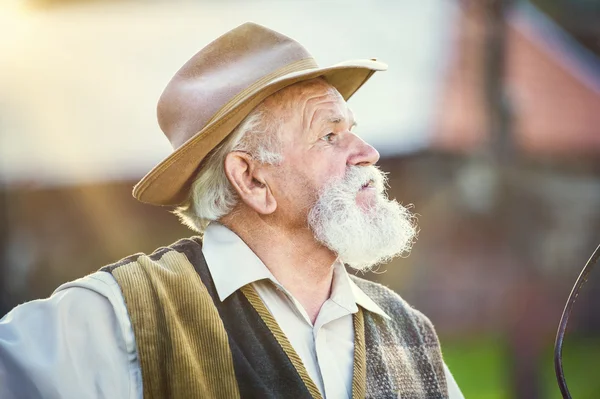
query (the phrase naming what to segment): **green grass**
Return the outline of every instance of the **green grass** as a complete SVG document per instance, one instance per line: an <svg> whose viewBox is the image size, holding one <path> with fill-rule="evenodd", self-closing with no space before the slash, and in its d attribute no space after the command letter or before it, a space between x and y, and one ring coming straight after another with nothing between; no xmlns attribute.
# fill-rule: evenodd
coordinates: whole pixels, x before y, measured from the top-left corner
<svg viewBox="0 0 600 399"><path fill-rule="evenodd" d="M600 399L600 339L581 338L575 339L567 334L563 347L563 368L565 375L565 379L573 399ZM562 399L555 376L552 353L553 347L544 354L542 361L542 377L544 382L545 398L554 399Z"/></svg>
<svg viewBox="0 0 600 399"><path fill-rule="evenodd" d="M474 398L481 399L510 399L510 392L508 388L508 362L505 349L502 341L491 338L479 338L466 341L442 341L442 347L445 361L454 376L466 399Z"/></svg>
<svg viewBox="0 0 600 399"><path fill-rule="evenodd" d="M503 340L490 337L484 337L463 341L441 340L445 361L452 372L466 399L509 399L514 397L511 389L509 356L507 350L507 346ZM590 339L567 337L563 349L563 365L567 382L573 399L600 399L600 338ZM562 399L555 377L553 361L553 347L548 347L539 361L543 397L550 399Z"/></svg>

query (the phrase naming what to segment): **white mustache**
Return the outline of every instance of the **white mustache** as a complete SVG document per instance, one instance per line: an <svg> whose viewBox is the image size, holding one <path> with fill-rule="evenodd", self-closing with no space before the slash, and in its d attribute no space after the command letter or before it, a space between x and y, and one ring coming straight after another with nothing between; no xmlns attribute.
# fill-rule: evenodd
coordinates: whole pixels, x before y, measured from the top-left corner
<svg viewBox="0 0 600 399"><path fill-rule="evenodd" d="M335 190L341 193L345 193L348 195L354 195L361 189L367 186L373 186L379 194L384 191L387 184L387 178L386 174L376 167L371 165L372 166L350 166L342 179L337 179L326 185L325 190Z"/></svg>

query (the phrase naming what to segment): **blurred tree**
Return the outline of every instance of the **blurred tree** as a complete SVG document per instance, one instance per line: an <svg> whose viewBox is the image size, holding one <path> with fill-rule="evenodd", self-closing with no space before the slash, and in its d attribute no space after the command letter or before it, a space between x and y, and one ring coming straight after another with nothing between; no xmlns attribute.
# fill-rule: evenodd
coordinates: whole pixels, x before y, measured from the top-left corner
<svg viewBox="0 0 600 399"><path fill-rule="evenodd" d="M6 296L6 274L7 253L8 247L8 194L3 184L0 183L0 318L9 311L9 305Z"/></svg>
<svg viewBox="0 0 600 399"><path fill-rule="evenodd" d="M513 253L513 260L509 266L518 277L510 295L516 311L507 326L506 332L508 339L510 370L514 398L536 399L542 396L540 371L538 366L543 348L539 343L542 326L537 316L544 307L542 290L531 253L526 246L526 237L534 233L523 212L522 197L518 191L525 178L519 171L521 161L512 132L512 120L510 100L505 80L506 70L507 15L514 2L510 0L487 0L482 3L484 16L484 83L483 87L489 134L491 139L488 146L475 155L475 163L484 168L488 168L492 172L497 189L493 190L497 214L506 216L500 224L504 232L502 236Z"/></svg>

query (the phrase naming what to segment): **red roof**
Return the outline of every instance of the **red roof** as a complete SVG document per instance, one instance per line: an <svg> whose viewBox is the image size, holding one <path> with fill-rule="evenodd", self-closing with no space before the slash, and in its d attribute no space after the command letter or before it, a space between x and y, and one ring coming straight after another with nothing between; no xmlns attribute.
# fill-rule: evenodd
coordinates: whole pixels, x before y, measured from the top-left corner
<svg viewBox="0 0 600 399"><path fill-rule="evenodd" d="M530 16L517 15L509 20L506 41L506 85L512 111L514 136L520 150L537 155L598 155L600 151L600 76L600 62L588 69L578 54L586 51L556 27L549 24L549 20L538 22ZM453 60L451 60L441 101L432 146L439 149L462 151L469 150L488 140L487 119L485 115L483 65L484 38L483 13L471 10L460 17ZM587 61L595 55L586 52ZM549 25L553 32L548 30Z"/></svg>

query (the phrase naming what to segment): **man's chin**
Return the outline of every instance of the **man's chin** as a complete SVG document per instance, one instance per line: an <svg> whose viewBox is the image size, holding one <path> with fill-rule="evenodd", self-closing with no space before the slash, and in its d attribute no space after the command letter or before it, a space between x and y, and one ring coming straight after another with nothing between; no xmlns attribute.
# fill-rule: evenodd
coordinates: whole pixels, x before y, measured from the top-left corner
<svg viewBox="0 0 600 399"><path fill-rule="evenodd" d="M387 263L393 259L409 252L411 248L416 235L416 229L412 224L412 220L408 217L400 215L394 212L389 212L389 207L384 203L376 202L365 211L363 211L365 224L360 223L353 226L347 224L343 230L339 229L335 237L329 242L339 249L338 254L349 266L357 270L366 271L379 265Z"/></svg>

